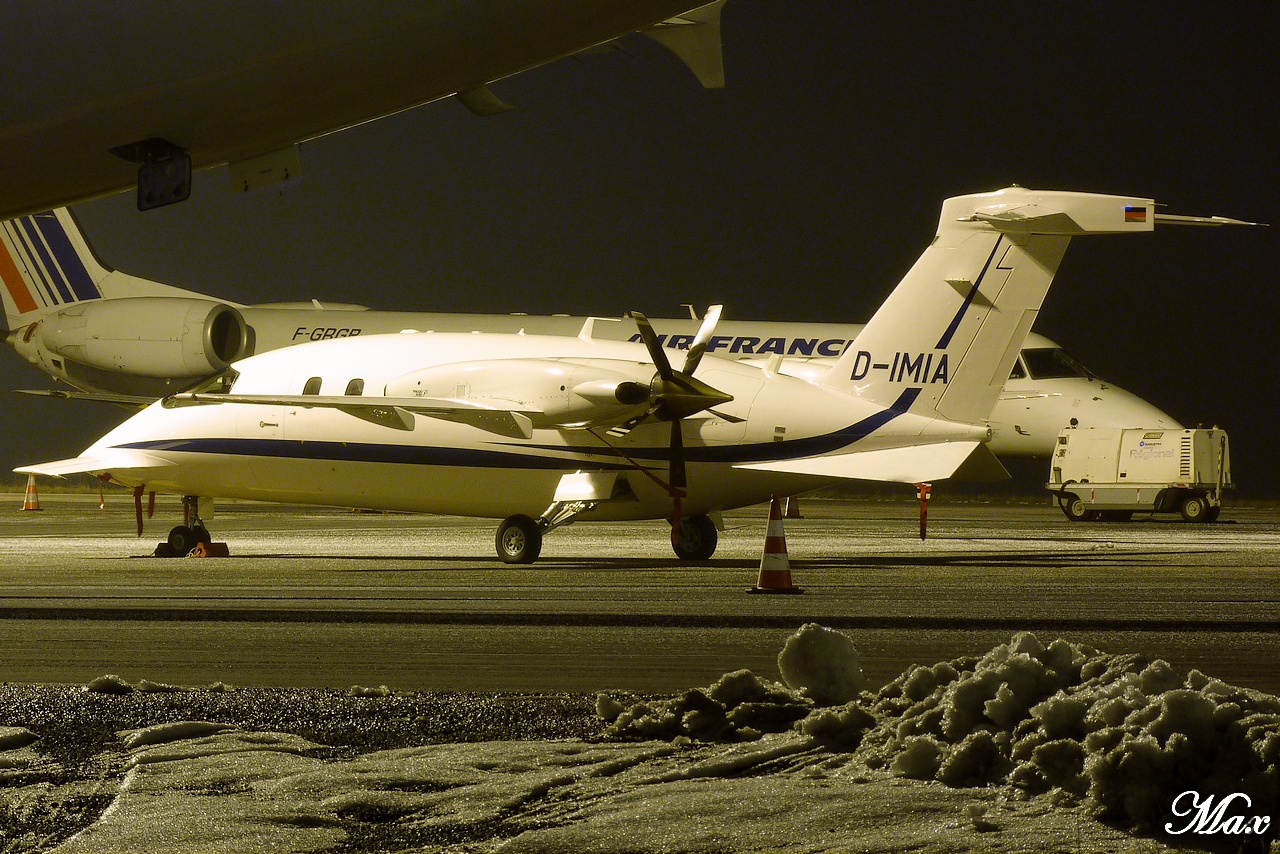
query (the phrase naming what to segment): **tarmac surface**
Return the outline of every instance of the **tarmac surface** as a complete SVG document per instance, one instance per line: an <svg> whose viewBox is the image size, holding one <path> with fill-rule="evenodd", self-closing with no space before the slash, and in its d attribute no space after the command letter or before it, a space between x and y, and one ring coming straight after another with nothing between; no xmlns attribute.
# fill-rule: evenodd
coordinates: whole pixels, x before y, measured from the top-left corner
<svg viewBox="0 0 1280 854"><path fill-rule="evenodd" d="M918 539L915 499L851 501L802 500L804 518L785 521L791 572L802 596L754 596L768 507L730 512L715 559L686 565L671 554L665 522L579 524L549 534L540 561L529 567L503 566L493 554L494 520L382 514L240 503L221 506L209 525L215 540L227 542L232 556L218 559L148 557L180 515L176 502L162 500L142 539L135 538L132 497L116 492L100 510L98 496L42 495L41 512L21 511L21 494L0 515L0 680L10 683L82 685L101 675L193 686L220 682L243 687L313 688L386 685L397 691L519 692L680 691L744 667L776 680L776 656L786 638L808 621L839 629L854 640L871 686L893 679L910 665L979 654L1024 629L1117 653L1138 653L1246 687L1280 694L1280 508L1229 505L1216 524L1187 524L1175 516L1137 517L1129 523L1070 523L1047 499L996 505L939 496L930 505L928 540Z"/></svg>

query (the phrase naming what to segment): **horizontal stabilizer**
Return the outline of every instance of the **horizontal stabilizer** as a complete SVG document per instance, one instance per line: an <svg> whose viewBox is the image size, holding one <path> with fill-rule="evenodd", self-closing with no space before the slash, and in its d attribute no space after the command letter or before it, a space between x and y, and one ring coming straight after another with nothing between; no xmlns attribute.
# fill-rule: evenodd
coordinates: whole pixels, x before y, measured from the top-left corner
<svg viewBox="0 0 1280 854"><path fill-rule="evenodd" d="M55 477L63 477L73 474L98 474L108 472L151 470L162 470L176 465L172 461L150 454L128 449L112 448L94 456L84 456L28 466L14 469L16 474L30 474Z"/></svg>
<svg viewBox="0 0 1280 854"><path fill-rule="evenodd" d="M948 442L928 445L864 451L759 463L741 464L737 468L875 481L910 483L930 482L947 478L959 469L981 443L977 442Z"/></svg>
<svg viewBox="0 0 1280 854"><path fill-rule="evenodd" d="M169 407L196 405L229 404L278 406L294 406L302 408L331 408L390 429L413 430L414 423L411 413L469 425L485 431L511 438L532 438L532 421L530 417L541 413L510 410L461 400L406 397L331 396L309 395L252 395L183 393L164 398L164 406Z"/></svg>

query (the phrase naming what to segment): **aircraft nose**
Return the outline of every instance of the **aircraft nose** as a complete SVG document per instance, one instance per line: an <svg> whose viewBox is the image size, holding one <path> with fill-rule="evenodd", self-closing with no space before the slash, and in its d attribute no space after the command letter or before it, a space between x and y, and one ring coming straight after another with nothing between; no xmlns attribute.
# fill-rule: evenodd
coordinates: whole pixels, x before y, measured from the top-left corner
<svg viewBox="0 0 1280 854"><path fill-rule="evenodd" d="M1181 429L1182 425L1174 418L1150 403L1134 394L1116 386L1108 385L1107 389L1096 391L1092 406L1088 408L1089 420L1086 424L1082 418L1080 426L1128 428L1145 427L1167 429Z"/></svg>

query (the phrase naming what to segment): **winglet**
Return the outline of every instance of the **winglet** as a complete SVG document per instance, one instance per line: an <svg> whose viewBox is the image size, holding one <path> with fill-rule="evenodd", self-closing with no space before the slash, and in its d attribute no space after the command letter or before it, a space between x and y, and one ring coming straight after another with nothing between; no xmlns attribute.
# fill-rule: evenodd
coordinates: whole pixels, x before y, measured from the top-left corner
<svg viewBox="0 0 1280 854"><path fill-rule="evenodd" d="M641 32L670 50L692 71L704 88L711 89L725 88L725 78L721 32L721 11L725 0L716 1L655 25Z"/></svg>

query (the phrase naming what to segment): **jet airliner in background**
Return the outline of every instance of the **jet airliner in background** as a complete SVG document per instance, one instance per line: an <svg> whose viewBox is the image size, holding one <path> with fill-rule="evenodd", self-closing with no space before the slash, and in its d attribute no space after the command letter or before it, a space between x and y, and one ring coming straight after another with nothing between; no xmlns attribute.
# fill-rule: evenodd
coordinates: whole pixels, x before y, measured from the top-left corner
<svg viewBox="0 0 1280 854"><path fill-rule="evenodd" d="M1150 232L1159 220L1219 224L1228 220L1158 215L1152 199L1013 188L957 197L943 203L936 237L865 327L828 370L811 381L783 374L777 352L761 368L707 354L716 335L719 309L708 312L677 371L646 318L633 313L639 343L598 340L592 323L578 336L424 333L349 336L281 348L237 362L190 392L168 395L125 422L75 458L21 468L18 473L44 475L92 474L133 488L140 516L144 490L181 495L197 522L173 528L169 543L207 539L213 499L234 498L501 518L495 545L502 561L525 564L539 557L545 533L570 521L670 519L674 551L684 559L706 559L715 552L718 513L781 494L797 494L840 478L910 483L949 478L991 439L990 418L1072 236Z"/></svg>
<svg viewBox="0 0 1280 854"><path fill-rule="evenodd" d="M305 342L413 330L425 332L498 332L578 336L589 317L391 312L320 302L245 306L109 270L98 261L70 211L61 209L0 224L0 279L9 330L5 341L35 367L79 391L137 398L139 405L183 389L248 356ZM1015 361L989 422L993 430L992 451L1000 456L1050 456L1059 430L1073 422L1084 426L1178 428L1175 419L1127 391L1097 378L1051 340L1032 332ZM779 372L813 380L829 369L863 328L861 324L725 320L707 343L707 353L761 367L780 357ZM699 326L696 319L654 319L658 341L674 351L688 348ZM629 318L591 321L595 339L640 340Z"/></svg>
<svg viewBox="0 0 1280 854"><path fill-rule="evenodd" d="M243 189L295 178L300 170L297 143L453 95L473 112L483 116L511 109L487 88L493 82L564 57L605 46L641 31L674 52L706 87L724 86L719 14L724 0L505 0L501 3L449 2L442 0L380 0L376 3L293 0L227 6L202 0L169 0L163 3L0 3L0 34L5 61L4 97L0 101L0 220L137 187L140 209L182 200L190 192L191 170L229 164L233 187Z"/></svg>

